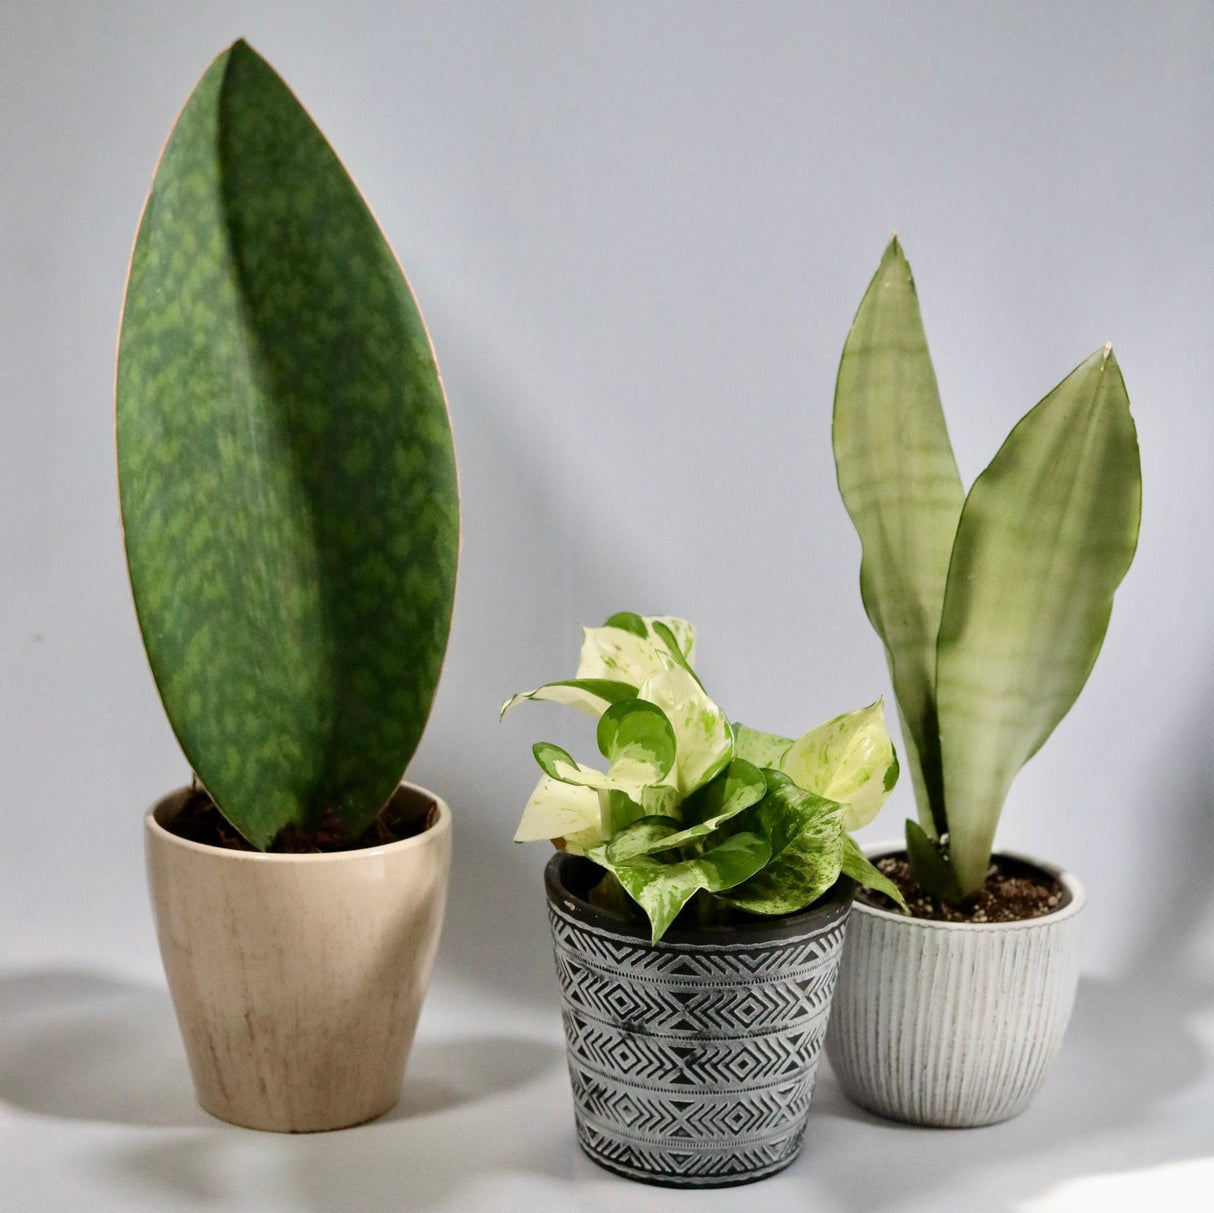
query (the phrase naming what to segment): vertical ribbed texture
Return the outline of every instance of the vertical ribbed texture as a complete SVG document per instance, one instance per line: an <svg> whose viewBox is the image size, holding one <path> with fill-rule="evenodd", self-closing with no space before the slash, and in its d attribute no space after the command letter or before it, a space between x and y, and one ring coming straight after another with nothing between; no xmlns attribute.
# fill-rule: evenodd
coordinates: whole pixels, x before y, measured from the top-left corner
<svg viewBox="0 0 1214 1213"><path fill-rule="evenodd" d="M1071 902L1053 915L1009 924L953 924L911 919L854 903L826 1044L832 1065L848 1097L882 1116L927 1125L962 1127L996 1123L1020 1113L1032 1099L1061 1043L1073 1006L1079 972L1082 889L1072 877L1056 872L1071 894Z"/></svg>

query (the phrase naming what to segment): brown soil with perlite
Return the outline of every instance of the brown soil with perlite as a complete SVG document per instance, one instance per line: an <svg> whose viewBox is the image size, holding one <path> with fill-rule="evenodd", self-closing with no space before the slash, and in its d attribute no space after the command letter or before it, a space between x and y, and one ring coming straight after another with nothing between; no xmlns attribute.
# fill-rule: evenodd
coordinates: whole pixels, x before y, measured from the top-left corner
<svg viewBox="0 0 1214 1213"><path fill-rule="evenodd" d="M321 821L316 831L304 835L293 825L287 825L268 848L268 853L289 854L322 854L387 845L424 832L437 819L437 805L432 801L418 803L410 799L401 804L395 796L368 828L352 840L341 820L330 810ZM164 825L168 831L188 841L233 850L252 852L257 851L228 823L205 790L195 787L176 817Z"/></svg>
<svg viewBox="0 0 1214 1213"><path fill-rule="evenodd" d="M876 867L894 883L903 894L913 917L939 921L974 924L1011 922L1040 917L1054 912L1069 901L1069 894L1058 880L1037 868L1007 856L993 855L984 887L957 905L945 903L923 890L915 879L904 850L873 861ZM872 890L860 888L856 898L877 908L896 911L897 907L891 899Z"/></svg>

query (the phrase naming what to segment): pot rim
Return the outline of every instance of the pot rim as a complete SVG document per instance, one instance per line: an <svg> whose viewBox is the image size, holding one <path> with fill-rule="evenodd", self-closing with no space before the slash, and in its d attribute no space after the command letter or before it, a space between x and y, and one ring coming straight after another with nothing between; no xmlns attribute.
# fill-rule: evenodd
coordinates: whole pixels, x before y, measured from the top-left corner
<svg viewBox="0 0 1214 1213"><path fill-rule="evenodd" d="M1071 872L1032 856L1017 851L1003 850L991 854L1016 860L1037 868L1058 880L1070 895L1070 902L1047 914L1006 922L952 922L918 918L870 905L858 899L853 904L854 912L863 913L908 929L919 928L966 932L970 931L981 932L1028 930L1056 924L1079 913L1086 903L1086 892L1080 881ZM905 840L887 841L862 845L863 854L871 861L905 849Z"/></svg>
<svg viewBox="0 0 1214 1213"><path fill-rule="evenodd" d="M845 914L852 904L855 882L841 874L826 896L808 908L787 915L758 918L753 923L706 926L694 929L668 930L658 944L651 943L649 930L617 914L593 906L568 888L562 871L576 863L594 863L589 859L558 850L548 860L544 870L545 889L549 903L578 920L582 925L634 940L647 948L702 946L715 947L745 946L778 941L800 933L808 924L828 921Z"/></svg>
<svg viewBox="0 0 1214 1213"><path fill-rule="evenodd" d="M161 797L144 815L146 833L158 841L203 854L213 859L276 864L308 864L344 861L350 862L379 856L421 846L449 832L451 827L451 811L444 800L428 789L402 779L392 794L402 789L419 794L433 801L438 811L436 820L420 833L394 842L367 847L328 852L298 854L235 850L201 843L182 838L165 828L157 816L167 809L174 800L191 790L187 784Z"/></svg>

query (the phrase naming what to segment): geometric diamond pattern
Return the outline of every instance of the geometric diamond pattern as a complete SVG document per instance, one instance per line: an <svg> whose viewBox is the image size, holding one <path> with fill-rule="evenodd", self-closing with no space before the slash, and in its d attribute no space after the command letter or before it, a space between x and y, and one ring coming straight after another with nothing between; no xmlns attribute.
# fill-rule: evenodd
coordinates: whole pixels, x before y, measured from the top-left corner
<svg viewBox="0 0 1214 1213"><path fill-rule="evenodd" d="M849 906L833 907L801 935L753 944L708 945L659 943L655 946L582 923L550 901L549 908L579 1140L592 1159L618 1174L675 1186L719 1186L761 1178L789 1164L800 1149L830 1005Z"/></svg>

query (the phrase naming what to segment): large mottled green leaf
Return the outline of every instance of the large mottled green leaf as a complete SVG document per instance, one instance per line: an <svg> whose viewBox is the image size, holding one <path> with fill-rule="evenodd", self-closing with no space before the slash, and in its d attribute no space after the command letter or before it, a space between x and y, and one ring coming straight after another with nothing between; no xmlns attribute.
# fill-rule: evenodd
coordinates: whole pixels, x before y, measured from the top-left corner
<svg viewBox="0 0 1214 1213"><path fill-rule="evenodd" d="M658 942L690 898L700 889L716 893L742 883L762 868L772 854L768 841L754 834L739 832L694 858L680 860L661 855L642 854L624 863L615 863L608 854L609 846L601 845L588 851L589 857L615 874L621 885L646 913L651 923L653 943Z"/></svg>
<svg viewBox="0 0 1214 1213"><path fill-rule="evenodd" d="M570 706L589 715L598 716L613 704L637 696L637 687L625 682L601 679L575 679L548 683L532 691L516 694L503 705L499 714L499 719L522 701L547 701Z"/></svg>
<svg viewBox="0 0 1214 1213"><path fill-rule="evenodd" d="M839 489L862 543L861 593L869 618L884 643L910 755L921 818L939 833L946 829L935 702L936 644L950 555L964 496L947 432L910 268L895 237L869 286L847 338L838 373L833 418L833 441Z"/></svg>
<svg viewBox="0 0 1214 1213"><path fill-rule="evenodd" d="M895 752L884 723L883 702L879 700L868 707L841 715L805 733L790 746L780 762L780 767L799 786L847 807L842 820L844 829L850 831L868 824L877 814L897 780L899 769Z"/></svg>
<svg viewBox="0 0 1214 1213"><path fill-rule="evenodd" d="M458 547L458 501L452 442L444 396L426 330L402 271L356 187L313 122L272 68L240 41L217 59L193 91L164 150L136 239L123 314L117 374L117 431L122 513L132 586L145 646L168 716L190 763L225 815L254 844L264 848L288 822L307 828L331 810L356 834L388 800L417 744L431 706L449 631Z"/></svg>
<svg viewBox="0 0 1214 1213"><path fill-rule="evenodd" d="M836 882L841 869L845 836L841 823L842 806L792 784L775 782L762 801L733 818L728 827L765 839L771 847L771 860L751 878L721 897L728 903L753 913L770 915L794 912L808 906Z"/></svg>
<svg viewBox="0 0 1214 1213"><path fill-rule="evenodd" d="M1128 569L1136 547L1140 515L1141 485L1137 439L1121 372L1108 345L1088 358L1020 421L970 491L959 524L949 573L938 642L937 696L951 860L964 896L982 885L997 821L1012 778L1048 737L1082 690L1103 642L1115 590Z"/></svg>

